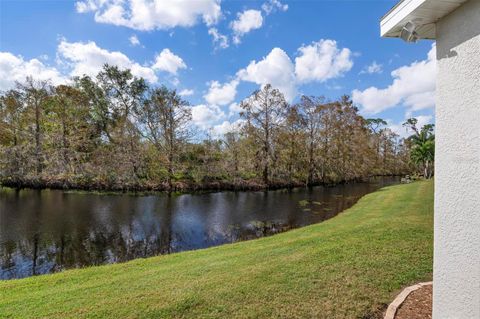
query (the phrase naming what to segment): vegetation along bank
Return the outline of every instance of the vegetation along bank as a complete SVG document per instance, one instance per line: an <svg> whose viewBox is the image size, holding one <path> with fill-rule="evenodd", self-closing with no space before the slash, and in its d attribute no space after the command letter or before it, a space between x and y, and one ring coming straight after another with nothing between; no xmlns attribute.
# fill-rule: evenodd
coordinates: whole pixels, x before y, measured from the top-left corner
<svg viewBox="0 0 480 319"><path fill-rule="evenodd" d="M361 116L349 97L344 96L336 100L328 100L320 96L304 96L296 103L288 104L281 92L267 84L234 107L240 118L226 130L210 130L199 127L199 117L204 115L200 106L191 106L176 91L163 87L151 87L141 78L133 77L130 71L107 65L96 77L85 76L74 78L69 85L52 86L48 81L37 81L30 78L13 89L0 94L0 183L6 186L17 187L112 190L136 190L259 189L324 184L366 179L371 176L412 174L417 172L430 177L433 171L433 125L417 128L415 118L404 123L413 134L410 138L402 138L387 127L387 122L381 119L367 119Z"/></svg>

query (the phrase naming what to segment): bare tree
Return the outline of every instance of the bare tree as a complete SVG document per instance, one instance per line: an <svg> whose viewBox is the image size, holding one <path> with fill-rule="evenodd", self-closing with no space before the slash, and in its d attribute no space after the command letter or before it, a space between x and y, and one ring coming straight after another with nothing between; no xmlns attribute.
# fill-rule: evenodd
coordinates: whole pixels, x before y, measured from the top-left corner
<svg viewBox="0 0 480 319"><path fill-rule="evenodd" d="M229 132L225 134L223 141L227 152L228 158L228 162L227 166L229 167L231 166L230 170L234 178L237 179L239 175L240 157L240 137L238 132L232 131L234 132Z"/></svg>
<svg viewBox="0 0 480 319"><path fill-rule="evenodd" d="M140 162L138 145L140 136L134 122L134 115L137 109L142 105L145 93L148 87L144 79L140 78L134 77L129 69L122 70L118 67L105 64L103 68L96 77L96 83L92 84L90 83L88 87L96 104L96 109L103 121L104 130L115 150L113 154L115 155L112 159L112 165L116 165L125 162L130 165L121 165L118 170L125 180L137 179L141 174L139 170Z"/></svg>
<svg viewBox="0 0 480 319"><path fill-rule="evenodd" d="M165 87L149 89L144 80L134 77L130 71L106 65L98 76L77 78L71 83L52 87L46 82L39 82L29 79L14 90L0 93L0 182L20 186L31 185L46 186L45 182L80 187L119 189L174 189L180 185L188 188L207 187L257 187L259 182L265 187L350 181L374 175L410 173L421 166L426 176L433 174L433 127L420 130L415 119L409 120L405 125L416 133L408 139L401 140L387 128L383 119L365 120L348 96L327 102L323 97L305 96L293 107L287 103L281 92L270 85L263 86L242 102L238 132L226 134L221 141L205 132L193 132L191 108L176 92Z"/></svg>
<svg viewBox="0 0 480 319"><path fill-rule="evenodd" d="M261 144L262 162L263 170L262 174L264 183L268 186L270 181L270 167L273 160L274 162L274 148L273 141L277 130L283 123L285 119L285 113L288 105L283 95L279 90L274 88L269 83L255 92L247 99L242 102L240 106L243 110L240 115L247 120L247 126L253 126L254 130L249 130L257 137Z"/></svg>
<svg viewBox="0 0 480 319"><path fill-rule="evenodd" d="M33 121L34 129L35 150L36 174L38 175L42 173L43 167L43 129L42 120L45 104L51 92L51 89L48 81L35 81L32 77L28 77L24 84L17 83L17 87L22 93L23 100L27 108L28 108L32 111L34 119Z"/></svg>
<svg viewBox="0 0 480 319"><path fill-rule="evenodd" d="M299 104L298 105L299 111L303 114L306 133L306 137L308 160L308 171L307 184L309 185L313 184L318 177L316 176L318 168L317 167L316 151L319 147L321 136L322 127L323 127L322 119L325 101L325 97L314 97L302 96Z"/></svg>
<svg viewBox="0 0 480 319"><path fill-rule="evenodd" d="M145 102L142 108L137 111L137 117L142 126L140 130L143 136L153 143L157 150L166 154L168 176L167 181L171 190L172 187L172 180L174 176L175 166L179 157L182 146L187 142L191 135L189 128L191 117L191 109L186 101L185 101L174 91L172 91L165 87L161 87L149 91L148 97Z"/></svg>

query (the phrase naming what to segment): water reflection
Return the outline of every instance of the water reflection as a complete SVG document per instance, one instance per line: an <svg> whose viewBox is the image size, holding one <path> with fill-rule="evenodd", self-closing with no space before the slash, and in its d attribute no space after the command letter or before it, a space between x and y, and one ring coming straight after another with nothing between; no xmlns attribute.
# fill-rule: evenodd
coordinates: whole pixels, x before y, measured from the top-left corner
<svg viewBox="0 0 480 319"><path fill-rule="evenodd" d="M308 189L283 190L263 192L226 192L172 196L163 194L146 196L85 194L52 190L16 190L0 187L0 279L18 278L59 271L64 269L126 261L132 259L206 247L265 236L328 219L354 204L362 196L383 186L399 182L394 178L382 178L368 183L348 184L329 188L319 187Z"/></svg>

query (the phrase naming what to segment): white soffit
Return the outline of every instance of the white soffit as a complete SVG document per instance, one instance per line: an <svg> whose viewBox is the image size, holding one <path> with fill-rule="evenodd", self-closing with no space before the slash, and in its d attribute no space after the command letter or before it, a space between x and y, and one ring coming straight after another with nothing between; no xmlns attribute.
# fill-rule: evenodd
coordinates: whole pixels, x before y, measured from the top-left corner
<svg viewBox="0 0 480 319"><path fill-rule="evenodd" d="M399 37L401 30L407 22L411 21L418 26L416 31L421 39L435 39L435 23L440 19L456 9L462 4L468 0L402 0L381 19L381 37ZM479 1L477 0L469 0L471 1Z"/></svg>

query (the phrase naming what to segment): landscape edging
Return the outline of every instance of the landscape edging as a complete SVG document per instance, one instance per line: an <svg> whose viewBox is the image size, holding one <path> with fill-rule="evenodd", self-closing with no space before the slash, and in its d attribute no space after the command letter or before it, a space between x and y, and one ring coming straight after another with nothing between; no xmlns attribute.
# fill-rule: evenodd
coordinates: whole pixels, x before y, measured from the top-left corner
<svg viewBox="0 0 480 319"><path fill-rule="evenodd" d="M415 285L405 288L393 301L388 307L384 317L384 319L394 319L397 312L397 311L409 295L413 292L425 286L431 285L434 283L430 281L430 282L419 283Z"/></svg>

